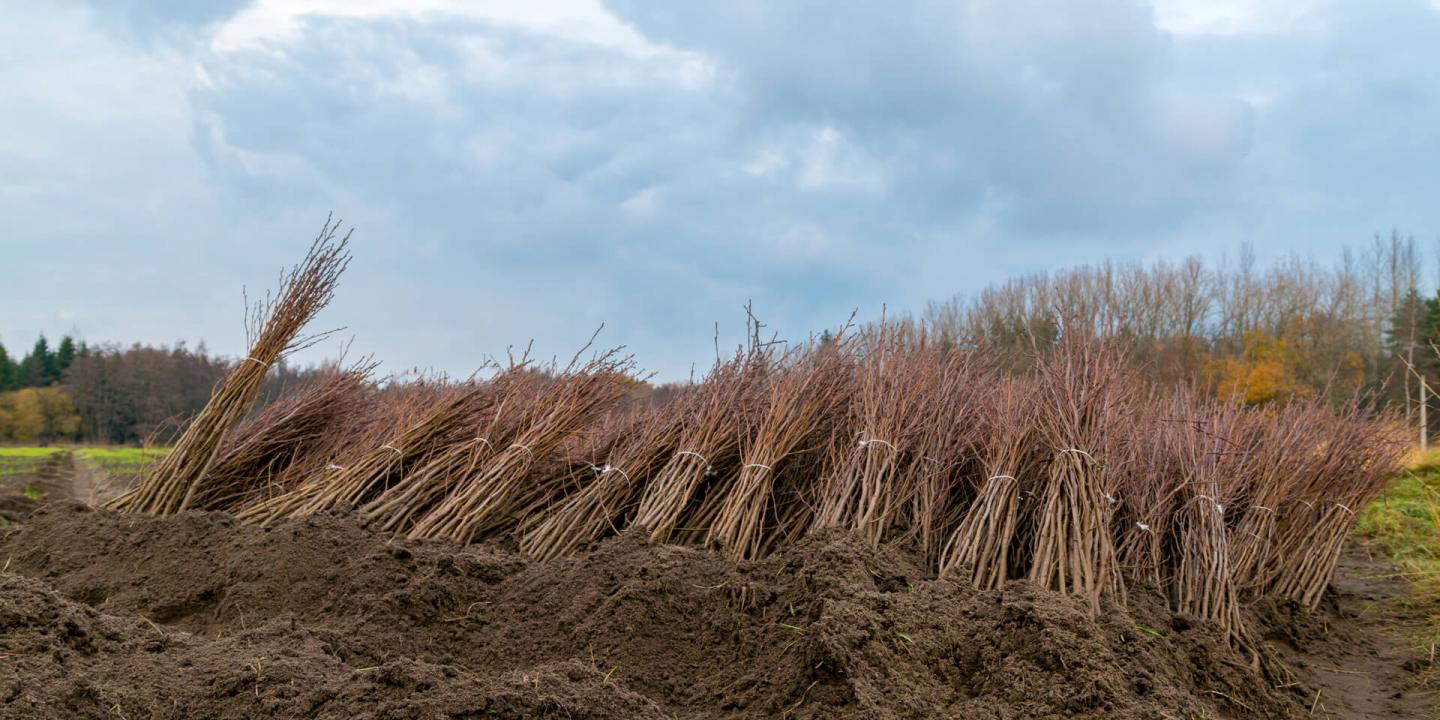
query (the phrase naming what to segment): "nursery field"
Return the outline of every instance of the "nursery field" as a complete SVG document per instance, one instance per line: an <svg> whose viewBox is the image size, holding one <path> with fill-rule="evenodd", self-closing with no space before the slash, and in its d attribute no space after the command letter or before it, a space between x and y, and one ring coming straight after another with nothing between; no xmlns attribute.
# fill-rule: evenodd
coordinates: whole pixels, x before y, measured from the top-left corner
<svg viewBox="0 0 1440 720"><path fill-rule="evenodd" d="M567 364L516 360L466 381L379 382L369 361L320 373L258 410L253 405L271 364L305 341L299 332L329 302L349 256L330 226L251 319L251 354L235 364L174 447L127 480L82 478L96 466L78 451L49 454L9 486L18 493L0 536L0 717L627 718L1419 718L1431 711L1435 646L1424 641L1436 603L1426 590L1435 544L1435 466L1412 463L1409 434L1396 416L1357 399L1338 407L1317 399L1253 407L1180 388L1151 388L1136 374L1123 342L1094 321L1074 320L1017 368L974 344L934 343L913 326L880 323L789 346L753 336L692 383L652 395L630 357L585 347Z"/></svg>

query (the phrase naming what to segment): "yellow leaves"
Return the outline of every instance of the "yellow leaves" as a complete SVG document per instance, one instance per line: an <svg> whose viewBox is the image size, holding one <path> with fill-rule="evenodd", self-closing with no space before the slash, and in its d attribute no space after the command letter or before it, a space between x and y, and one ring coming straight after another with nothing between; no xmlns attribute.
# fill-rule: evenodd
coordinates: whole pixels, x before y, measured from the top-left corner
<svg viewBox="0 0 1440 720"><path fill-rule="evenodd" d="M1222 399L1231 399L1252 405L1307 396L1314 390L1303 381L1304 366L1299 356L1284 339L1252 331L1244 335L1244 352L1240 357L1220 359L1214 363L1217 396ZM1357 356L1353 359L1360 362L1360 369L1363 373L1363 362Z"/></svg>
<svg viewBox="0 0 1440 720"><path fill-rule="evenodd" d="M29 388L0 394L0 441L27 443L38 441L49 441L74 435L79 429L80 419L75 407L67 394L57 387Z"/></svg>

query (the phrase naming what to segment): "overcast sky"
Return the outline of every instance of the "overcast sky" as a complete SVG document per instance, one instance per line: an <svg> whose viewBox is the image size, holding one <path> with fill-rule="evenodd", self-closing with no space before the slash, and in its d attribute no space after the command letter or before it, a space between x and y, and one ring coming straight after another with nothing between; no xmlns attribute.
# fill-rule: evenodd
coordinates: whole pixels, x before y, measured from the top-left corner
<svg viewBox="0 0 1440 720"><path fill-rule="evenodd" d="M797 337L840 323L856 307L864 317L907 310L1017 274L1100 260L1217 256L1250 240L1263 258L1293 251L1323 259L1395 227L1430 244L1440 230L1440 4L1381 0L1009 0L899 3L789 2L330 0L191 2L0 0L0 340L13 350L72 330L93 341L199 342L231 356L243 351L242 286L257 292L299 256L331 209L355 226L354 262L321 326L346 325L358 351L374 352L392 371L419 365L460 373L533 338L543 355L571 353L603 322L602 344L628 346L642 365L675 379L712 358L715 322L726 345L740 340L746 301L781 334Z"/></svg>

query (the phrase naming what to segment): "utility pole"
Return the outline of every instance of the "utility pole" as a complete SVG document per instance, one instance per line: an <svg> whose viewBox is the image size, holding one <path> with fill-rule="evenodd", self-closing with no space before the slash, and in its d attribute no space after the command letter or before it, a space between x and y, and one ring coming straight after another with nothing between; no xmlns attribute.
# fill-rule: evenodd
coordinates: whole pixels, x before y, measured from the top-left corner
<svg viewBox="0 0 1440 720"><path fill-rule="evenodd" d="M1420 375L1418 388L1419 392L1419 443L1422 454L1428 450L1427 403L1428 387L1424 377Z"/></svg>
<svg viewBox="0 0 1440 720"><path fill-rule="evenodd" d="M1428 383L1424 375L1417 371L1413 364L1405 357L1397 353L1397 357L1406 365L1408 372L1417 378L1417 389L1419 424L1419 446L1422 453L1428 451L1428 434L1427 415ZM1406 399L1407 407L1411 405L1412 400L1407 389L1404 395ZM1440 357L1440 348L1432 344L1432 348ZM1407 421L1410 416L1407 408Z"/></svg>

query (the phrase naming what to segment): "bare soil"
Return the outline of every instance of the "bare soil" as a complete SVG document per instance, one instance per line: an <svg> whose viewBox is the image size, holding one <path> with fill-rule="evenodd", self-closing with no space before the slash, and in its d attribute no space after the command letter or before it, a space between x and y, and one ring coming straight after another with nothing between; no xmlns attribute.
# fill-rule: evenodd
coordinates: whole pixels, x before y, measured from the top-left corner
<svg viewBox="0 0 1440 720"><path fill-rule="evenodd" d="M344 513L262 528L242 526L224 514L190 514L164 519L112 514L75 502L52 502L11 524L0 540L0 718L865 718L1423 718L1431 696L1418 683L1426 661L1386 629L1399 618L1387 604L1406 590L1378 560L1352 549L1325 608L1312 615L1274 604L1256 609L1250 621L1295 674L1263 678L1209 626L1171 612L1156 593L1135 592L1126 609L1110 608L1092 619L1081 602L1017 582L991 593L928 575L905 548L872 549L843 532L815 537L760 562L736 563L709 549L653 545L637 534L622 535L576 557L540 564L506 547L403 542L369 530Z"/></svg>
<svg viewBox="0 0 1440 720"><path fill-rule="evenodd" d="M1345 549L1322 611L1312 614L1297 613L1291 608L1269 608L1267 641L1306 684L1308 715L1355 720L1370 718L1440 718L1440 688L1430 686L1436 660L1433 647L1427 652L1413 646L1412 638L1428 636L1426 625L1431 623L1434 609L1416 605L1410 587L1393 564L1376 549L1353 541Z"/></svg>

